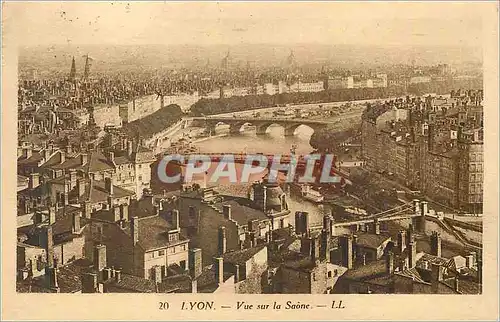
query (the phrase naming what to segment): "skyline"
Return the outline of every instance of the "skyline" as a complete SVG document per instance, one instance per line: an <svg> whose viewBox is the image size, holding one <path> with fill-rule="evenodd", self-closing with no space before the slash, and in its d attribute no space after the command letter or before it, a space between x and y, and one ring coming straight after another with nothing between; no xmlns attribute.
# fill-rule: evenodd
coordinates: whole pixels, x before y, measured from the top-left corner
<svg viewBox="0 0 500 322"><path fill-rule="evenodd" d="M18 41L23 46L65 45L124 45L128 44L187 45L197 44L201 46L214 45L264 44L270 43L279 45L298 44L307 44L375 46L444 46L481 47L484 39L480 12L472 10L468 3L363 3L329 2L315 3L314 7L303 2L271 3L248 2L244 3L227 3L205 2L192 3L176 2L150 2L146 3L130 2L113 2L97 3L80 2L76 3L7 3L6 17L14 16Z"/></svg>

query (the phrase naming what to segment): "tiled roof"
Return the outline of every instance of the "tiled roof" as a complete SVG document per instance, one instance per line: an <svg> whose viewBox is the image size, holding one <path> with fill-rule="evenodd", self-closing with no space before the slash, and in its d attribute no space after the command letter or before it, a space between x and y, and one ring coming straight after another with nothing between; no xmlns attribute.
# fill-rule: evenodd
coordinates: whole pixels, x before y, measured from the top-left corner
<svg viewBox="0 0 500 322"><path fill-rule="evenodd" d="M141 293L156 293L156 283L150 280L136 276L131 275L122 273L120 281L118 282L114 279L106 283L109 285L118 288L120 288L132 293L134 292Z"/></svg>
<svg viewBox="0 0 500 322"><path fill-rule="evenodd" d="M169 241L167 233L172 227L167 221L162 218L158 216L150 216L152 217L139 218L139 243L145 251L169 246L183 242L188 240L181 235L178 241L172 242Z"/></svg>
<svg viewBox="0 0 500 322"><path fill-rule="evenodd" d="M379 247L386 241L392 238L388 235L382 234L362 233L364 234L357 234L357 244L363 247L369 248L373 248L374 249Z"/></svg>
<svg viewBox="0 0 500 322"><path fill-rule="evenodd" d="M386 273L386 269L385 260L374 261L370 262L365 265L361 265L353 269L349 269L343 276L346 278L358 280L365 280L374 278L380 276L384 275Z"/></svg>
<svg viewBox="0 0 500 322"><path fill-rule="evenodd" d="M245 265L247 261L254 257L254 256L262 250L268 246L262 245L259 246L241 250L238 250L226 253L223 256L224 262L240 265Z"/></svg>
<svg viewBox="0 0 500 322"><path fill-rule="evenodd" d="M231 213L232 219L236 221L240 225L247 225L249 220L264 220L268 219L266 215L262 211L242 205L237 202L233 200L229 200L223 202L214 204L215 207L221 211L226 204L231 206Z"/></svg>
<svg viewBox="0 0 500 322"><path fill-rule="evenodd" d="M93 180L92 189L89 196L86 197L92 203L106 202L109 195L105 188L105 181L101 180ZM113 197L116 198L130 197L136 194L135 192L125 189L115 185L113 185Z"/></svg>

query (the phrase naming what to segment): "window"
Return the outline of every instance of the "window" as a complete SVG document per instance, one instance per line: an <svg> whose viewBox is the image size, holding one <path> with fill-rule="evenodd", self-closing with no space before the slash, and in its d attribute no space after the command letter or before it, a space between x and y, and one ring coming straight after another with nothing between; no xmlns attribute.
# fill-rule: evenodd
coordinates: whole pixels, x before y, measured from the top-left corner
<svg viewBox="0 0 500 322"><path fill-rule="evenodd" d="M312 275L313 279L313 281L317 281L316 274L317 273L313 273Z"/></svg>
<svg viewBox="0 0 500 322"><path fill-rule="evenodd" d="M158 253L159 256L164 256L165 255L165 251L164 250L160 250Z"/></svg>
<svg viewBox="0 0 500 322"><path fill-rule="evenodd" d="M328 271L328 278L331 278L332 276L332 272L330 271Z"/></svg>
<svg viewBox="0 0 500 322"><path fill-rule="evenodd" d="M142 175L139 175L138 180L141 181L142 181Z"/></svg>
<svg viewBox="0 0 500 322"><path fill-rule="evenodd" d="M184 244L185 245L181 245L181 250L185 251L186 249L186 245Z"/></svg>
<svg viewBox="0 0 500 322"><path fill-rule="evenodd" d="M170 254L171 252L172 254L175 253L175 247L172 247L168 249Z"/></svg>
<svg viewBox="0 0 500 322"><path fill-rule="evenodd" d="M155 252L151 252L150 255L151 258L155 258Z"/></svg>

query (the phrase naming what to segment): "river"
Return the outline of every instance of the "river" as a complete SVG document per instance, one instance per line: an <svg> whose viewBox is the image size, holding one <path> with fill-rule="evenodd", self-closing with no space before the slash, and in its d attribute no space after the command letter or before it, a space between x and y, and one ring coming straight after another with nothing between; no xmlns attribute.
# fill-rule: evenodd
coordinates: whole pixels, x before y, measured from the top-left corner
<svg viewBox="0 0 500 322"><path fill-rule="evenodd" d="M285 137L283 128L277 125L270 126L266 135L256 135L254 131L250 130L237 135L230 135L219 137L215 137L205 141L193 144L202 153L218 153L222 152L229 153L261 153L270 154L274 153L289 154L292 145L296 145L296 153L301 154L305 154L310 153L313 149L308 142L314 130L306 126L300 126L296 131L294 136ZM300 197L292 194L288 201L288 206L292 213L292 219L296 211L305 211L309 212L310 216L309 222L311 226L321 223L325 213L331 213L330 206L319 206L311 202L304 200ZM225 185L215 188L220 192L226 194L243 196L248 189L248 185ZM221 127L217 130L217 134L229 131Z"/></svg>

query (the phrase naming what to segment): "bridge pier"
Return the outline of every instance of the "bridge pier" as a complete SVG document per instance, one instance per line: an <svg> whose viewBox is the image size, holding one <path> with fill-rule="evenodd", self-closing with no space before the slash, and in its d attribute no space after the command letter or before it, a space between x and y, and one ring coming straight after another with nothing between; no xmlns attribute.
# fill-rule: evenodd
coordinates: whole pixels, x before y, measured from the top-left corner
<svg viewBox="0 0 500 322"><path fill-rule="evenodd" d="M284 131L284 136L293 136L295 135L295 131L297 127L288 127L290 128L285 128Z"/></svg>
<svg viewBox="0 0 500 322"><path fill-rule="evenodd" d="M268 126L266 125L264 126L256 126L256 134L259 135L264 135L268 132L267 131Z"/></svg>

